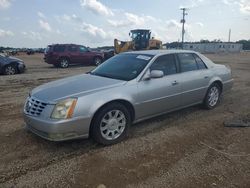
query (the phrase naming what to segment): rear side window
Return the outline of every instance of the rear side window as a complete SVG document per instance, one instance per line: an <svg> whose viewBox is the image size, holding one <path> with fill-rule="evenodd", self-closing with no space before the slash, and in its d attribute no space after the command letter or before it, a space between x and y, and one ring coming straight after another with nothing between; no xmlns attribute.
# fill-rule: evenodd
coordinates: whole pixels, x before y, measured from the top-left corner
<svg viewBox="0 0 250 188"><path fill-rule="evenodd" d="M68 51L73 52L77 52L77 46L69 46L68 49Z"/></svg>
<svg viewBox="0 0 250 188"><path fill-rule="evenodd" d="M194 57L191 53L184 53L182 54L178 54L178 56L180 63L181 70L182 72L186 72L191 71L198 70L198 67L196 61Z"/></svg>
<svg viewBox="0 0 250 188"><path fill-rule="evenodd" d="M45 50L45 53L47 53L51 51L52 51L52 46L48 46Z"/></svg>
<svg viewBox="0 0 250 188"><path fill-rule="evenodd" d="M171 54L169 55L165 55L158 57L152 65L150 69L153 70L160 70L164 72L164 75L169 75L178 73L177 72L176 64L175 60L175 56Z"/></svg>
<svg viewBox="0 0 250 188"><path fill-rule="evenodd" d="M65 50L65 46L63 45L57 45L55 46L54 47L54 52L64 52Z"/></svg>
<svg viewBox="0 0 250 188"><path fill-rule="evenodd" d="M195 54L193 54L197 63L199 69L207 69L206 65L205 64L199 56Z"/></svg>

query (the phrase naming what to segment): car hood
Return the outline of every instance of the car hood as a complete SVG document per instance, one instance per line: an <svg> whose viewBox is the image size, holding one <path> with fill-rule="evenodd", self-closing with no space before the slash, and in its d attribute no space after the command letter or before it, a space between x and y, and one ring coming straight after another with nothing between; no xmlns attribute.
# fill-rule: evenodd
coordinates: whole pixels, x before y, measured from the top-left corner
<svg viewBox="0 0 250 188"><path fill-rule="evenodd" d="M7 58L11 61L18 61L22 62L23 60L20 59L15 57L10 56Z"/></svg>
<svg viewBox="0 0 250 188"><path fill-rule="evenodd" d="M24 62L22 60L11 56L6 57L2 58L2 61L1 62L5 64L7 64L13 62L18 62L16 61L20 62Z"/></svg>
<svg viewBox="0 0 250 188"><path fill-rule="evenodd" d="M126 83L126 81L119 80L102 77L88 74L81 74L83 75L79 75L62 79L45 84L38 87L32 90L31 95L31 96L48 103L54 103L60 100L62 100L71 97L77 97L87 95L98 91L120 86Z"/></svg>

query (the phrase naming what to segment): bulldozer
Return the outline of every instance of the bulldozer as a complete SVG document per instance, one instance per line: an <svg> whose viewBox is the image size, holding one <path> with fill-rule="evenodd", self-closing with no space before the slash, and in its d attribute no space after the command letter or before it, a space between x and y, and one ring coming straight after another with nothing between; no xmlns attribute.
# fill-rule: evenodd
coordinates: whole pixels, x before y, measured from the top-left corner
<svg viewBox="0 0 250 188"><path fill-rule="evenodd" d="M135 30L131 30L129 34L132 40L130 41L119 41L118 39L114 39L114 46L115 54L121 53L122 52L131 51L146 50L157 49L161 49L162 47L162 41L152 38L151 37L151 32L150 30L142 29L137 29Z"/></svg>

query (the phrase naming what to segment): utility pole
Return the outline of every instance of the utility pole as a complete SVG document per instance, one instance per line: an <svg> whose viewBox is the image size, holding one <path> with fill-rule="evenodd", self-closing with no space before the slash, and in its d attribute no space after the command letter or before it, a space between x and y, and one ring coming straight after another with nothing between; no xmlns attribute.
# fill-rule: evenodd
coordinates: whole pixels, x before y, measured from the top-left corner
<svg viewBox="0 0 250 188"><path fill-rule="evenodd" d="M229 35L228 42L231 42L231 29L229 29Z"/></svg>
<svg viewBox="0 0 250 188"><path fill-rule="evenodd" d="M186 13L187 8L182 8L179 10L182 10L182 16L183 16L181 20L182 26L182 50L184 47L184 41L185 29L185 25L186 19L185 21L185 16L189 14Z"/></svg>

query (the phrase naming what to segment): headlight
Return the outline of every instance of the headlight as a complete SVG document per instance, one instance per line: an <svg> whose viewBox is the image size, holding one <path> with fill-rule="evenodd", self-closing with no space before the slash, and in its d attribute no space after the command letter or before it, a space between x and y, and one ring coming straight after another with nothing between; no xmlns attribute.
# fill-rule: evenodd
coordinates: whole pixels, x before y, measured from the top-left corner
<svg viewBox="0 0 250 188"><path fill-rule="evenodd" d="M67 99L56 104L56 106L55 106L51 115L51 118L56 119L67 119L72 118L75 106L76 106L77 99L73 98L68 98L70 99Z"/></svg>

